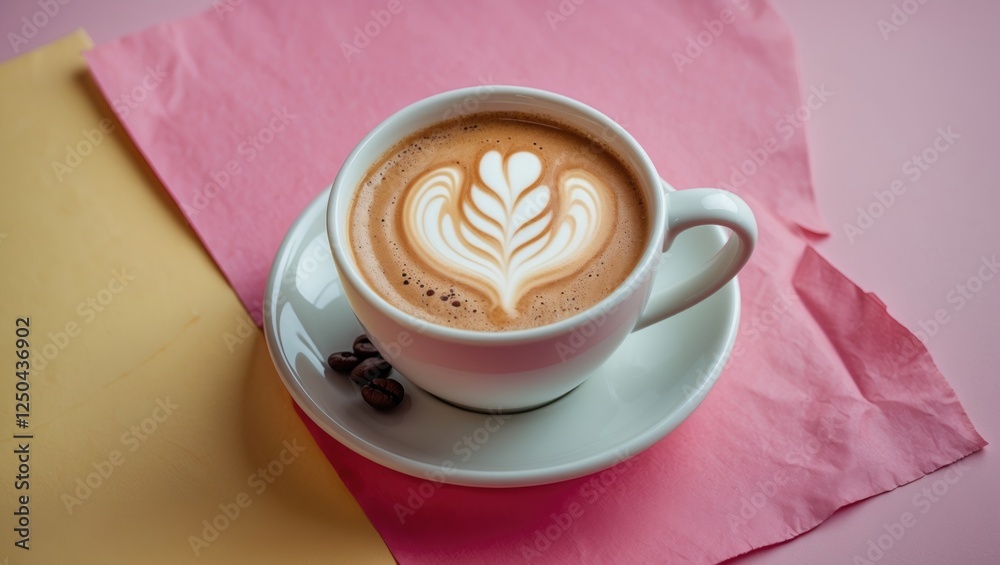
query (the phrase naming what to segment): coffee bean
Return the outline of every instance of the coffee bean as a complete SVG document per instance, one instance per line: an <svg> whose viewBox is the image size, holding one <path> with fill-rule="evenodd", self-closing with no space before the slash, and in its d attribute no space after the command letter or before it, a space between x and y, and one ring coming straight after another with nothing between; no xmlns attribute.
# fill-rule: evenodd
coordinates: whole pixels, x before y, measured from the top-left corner
<svg viewBox="0 0 1000 565"><path fill-rule="evenodd" d="M392 369L391 365L386 361L380 357L372 357L362 361L350 372L352 381L359 385L364 385L373 379L388 376Z"/></svg>
<svg viewBox="0 0 1000 565"><path fill-rule="evenodd" d="M354 339L353 350L355 354L359 359L364 359L381 355L367 336L363 334Z"/></svg>
<svg viewBox="0 0 1000 565"><path fill-rule="evenodd" d="M361 361L353 352L338 352L331 354L328 358L328 365L335 371L342 374L350 374L351 372Z"/></svg>
<svg viewBox="0 0 1000 565"><path fill-rule="evenodd" d="M378 410L388 410L397 406L402 402L404 395L404 389L401 383L391 378L375 378L366 384L361 390L362 397L369 405Z"/></svg>

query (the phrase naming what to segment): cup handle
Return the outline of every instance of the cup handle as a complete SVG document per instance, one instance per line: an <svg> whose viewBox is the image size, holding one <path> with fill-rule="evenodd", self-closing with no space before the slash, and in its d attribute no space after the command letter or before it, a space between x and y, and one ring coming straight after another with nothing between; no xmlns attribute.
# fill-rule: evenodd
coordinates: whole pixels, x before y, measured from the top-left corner
<svg viewBox="0 0 1000 565"><path fill-rule="evenodd" d="M678 234L689 228L704 225L719 225L733 231L725 245L703 266L686 278L654 294L647 304L633 331L639 330L680 312L698 303L717 291L734 278L751 256L757 241L757 223L752 211L743 199L733 193L720 189L704 188L669 191L664 187L667 202L668 217L662 251L666 252Z"/></svg>

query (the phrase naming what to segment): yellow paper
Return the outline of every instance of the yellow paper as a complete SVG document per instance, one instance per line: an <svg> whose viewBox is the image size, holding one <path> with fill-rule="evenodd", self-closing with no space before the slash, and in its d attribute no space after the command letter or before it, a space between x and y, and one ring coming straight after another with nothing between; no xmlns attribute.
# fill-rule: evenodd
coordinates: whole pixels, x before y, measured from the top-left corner
<svg viewBox="0 0 1000 565"><path fill-rule="evenodd" d="M5 563L172 563L195 562L254 563L394 563L391 555L300 421L271 364L261 334L97 92L80 52L92 46L88 36L80 32L0 66L0 191L0 438L0 525ZM18 318L30 319L28 385L16 375ZM29 551L16 546L19 507L27 507ZM16 392L27 385L29 406L16 406ZM18 480L20 457L27 459L28 477ZM17 428L17 418L27 421L28 428Z"/></svg>

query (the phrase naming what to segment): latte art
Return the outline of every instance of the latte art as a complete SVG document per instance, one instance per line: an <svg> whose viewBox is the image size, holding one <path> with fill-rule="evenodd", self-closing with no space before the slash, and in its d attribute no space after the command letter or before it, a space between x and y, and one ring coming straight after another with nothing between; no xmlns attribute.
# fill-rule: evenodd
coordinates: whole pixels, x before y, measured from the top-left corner
<svg viewBox="0 0 1000 565"><path fill-rule="evenodd" d="M500 112L471 115L440 122L400 140L372 165L358 187L351 205L348 235L357 268L373 290L398 310L437 325L479 331L503 331L533 328L563 320L585 311L613 292L634 269L646 245L650 230L644 194L632 169L601 142L559 122L527 113Z"/></svg>
<svg viewBox="0 0 1000 565"><path fill-rule="evenodd" d="M450 276L487 296L510 317L519 316L518 303L533 288L571 275L590 260L607 239L611 223L606 219L614 216L614 199L600 181L585 171L576 168L557 174L558 184L554 188L541 184L542 162L533 152L522 151L506 156L495 150L484 154L478 163L478 176L467 175L459 166L442 167L419 177L405 195L402 223L403 232L419 254L442 274Z"/></svg>

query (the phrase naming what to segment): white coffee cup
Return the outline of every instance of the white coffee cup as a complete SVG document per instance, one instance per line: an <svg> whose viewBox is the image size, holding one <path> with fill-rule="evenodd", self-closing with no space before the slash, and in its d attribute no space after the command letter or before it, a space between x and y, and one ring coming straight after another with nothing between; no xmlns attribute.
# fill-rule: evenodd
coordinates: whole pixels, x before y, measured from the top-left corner
<svg viewBox="0 0 1000 565"><path fill-rule="evenodd" d="M577 387L620 346L629 334L693 306L728 283L748 260L756 243L757 227L753 213L741 198L725 190L705 188L666 192L649 157L632 136L608 117L583 103L549 92L512 85L461 89L432 96L401 109L373 129L348 156L334 182L327 214L327 229L336 265L349 305L375 345L407 380L437 397L461 407L482 411L521 411L545 405ZM349 245L349 215L353 198L371 166L399 141L420 130L455 116L474 106L476 112L516 111L546 117L572 126L603 141L635 171L650 204L650 234L638 264L618 288L588 310L561 321L529 329L495 332L473 331L426 322L393 306L373 290L361 273ZM680 231L705 224L718 224L733 231L724 247L691 276L651 297L652 280L663 254Z"/></svg>

